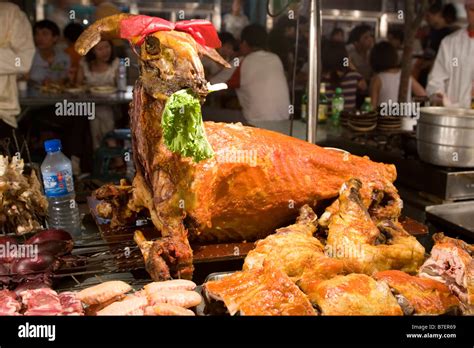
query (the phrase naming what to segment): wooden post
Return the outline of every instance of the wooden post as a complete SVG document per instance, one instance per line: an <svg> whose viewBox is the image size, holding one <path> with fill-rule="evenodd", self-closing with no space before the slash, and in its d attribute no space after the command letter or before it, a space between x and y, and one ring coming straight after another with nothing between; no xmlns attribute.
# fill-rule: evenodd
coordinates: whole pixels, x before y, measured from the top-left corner
<svg viewBox="0 0 474 348"><path fill-rule="evenodd" d="M404 49L402 57L401 76L399 91L399 102L407 102L407 96L409 92L409 84L412 68L412 56L413 54L415 37L417 32L428 9L429 1L427 0L421 0L417 1L413 0L404 0L405 10L404 9L405 29ZM416 6L417 2L419 5L417 10Z"/></svg>

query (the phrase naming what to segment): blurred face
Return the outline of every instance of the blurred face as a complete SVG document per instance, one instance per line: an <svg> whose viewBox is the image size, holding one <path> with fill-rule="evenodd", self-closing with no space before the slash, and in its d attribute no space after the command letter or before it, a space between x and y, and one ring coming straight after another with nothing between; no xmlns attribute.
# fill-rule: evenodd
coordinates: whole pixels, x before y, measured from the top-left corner
<svg viewBox="0 0 474 348"><path fill-rule="evenodd" d="M442 13L434 13L428 12L426 16L426 20L429 26L436 29L442 26L444 22L444 17L443 19Z"/></svg>
<svg viewBox="0 0 474 348"><path fill-rule="evenodd" d="M229 43L225 43L222 47L218 49L219 54L225 59L228 60L230 59L235 55L233 45Z"/></svg>
<svg viewBox="0 0 474 348"><path fill-rule="evenodd" d="M333 34L331 38L333 40L331 41L340 42L344 42L344 36L342 32L337 32Z"/></svg>
<svg viewBox="0 0 474 348"><path fill-rule="evenodd" d="M474 29L474 5L466 5L467 18L469 25L471 29Z"/></svg>
<svg viewBox="0 0 474 348"><path fill-rule="evenodd" d="M108 62L110 59L112 51L112 48L109 42L105 41L101 41L94 47L93 51L95 55L97 61L104 62Z"/></svg>
<svg viewBox="0 0 474 348"><path fill-rule="evenodd" d="M246 41L242 41L240 45L240 54L245 56L246 55L250 54L252 51L251 47L248 45Z"/></svg>
<svg viewBox="0 0 474 348"><path fill-rule="evenodd" d="M34 35L34 39L36 47L41 50L50 49L54 47L57 42L59 37L58 36L54 36L51 30L44 28L37 28L39 29L35 29Z"/></svg>
<svg viewBox="0 0 474 348"><path fill-rule="evenodd" d="M374 45L374 38L371 32L367 32L363 34L357 43L358 47L363 50L370 50Z"/></svg>
<svg viewBox="0 0 474 348"><path fill-rule="evenodd" d="M232 6L232 12L235 14L239 14L241 13L241 9L242 3L241 5L241 0L234 0Z"/></svg>

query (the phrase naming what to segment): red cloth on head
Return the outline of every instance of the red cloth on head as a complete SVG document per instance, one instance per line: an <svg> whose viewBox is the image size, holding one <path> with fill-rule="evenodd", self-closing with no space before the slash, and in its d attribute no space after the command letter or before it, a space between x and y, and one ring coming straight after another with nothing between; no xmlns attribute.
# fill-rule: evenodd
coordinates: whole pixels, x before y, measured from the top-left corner
<svg viewBox="0 0 474 348"><path fill-rule="evenodd" d="M182 21L175 23L170 22L161 18L142 15L138 15L122 20L120 27L120 37L127 40L137 39L137 44L142 44L146 36L147 36L158 31L169 31L174 30L188 33L200 44L212 48L216 48L221 47L221 42L215 29L211 22L204 20L192 20Z"/></svg>

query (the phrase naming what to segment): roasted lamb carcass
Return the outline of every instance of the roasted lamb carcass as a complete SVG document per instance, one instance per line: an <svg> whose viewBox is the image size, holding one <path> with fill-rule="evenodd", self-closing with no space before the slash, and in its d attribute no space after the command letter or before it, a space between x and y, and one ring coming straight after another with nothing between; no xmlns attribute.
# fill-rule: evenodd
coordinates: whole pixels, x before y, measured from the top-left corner
<svg viewBox="0 0 474 348"><path fill-rule="evenodd" d="M444 236L441 232L433 236L435 243L431 251L431 255L421 267L419 270L419 276L435 280L444 283L460 300L462 304L461 308L465 314L474 314L474 246L468 244L460 240Z"/></svg>
<svg viewBox="0 0 474 348"><path fill-rule="evenodd" d="M187 236L202 241L252 241L266 236L295 219L301 206L308 204L313 207L335 199L342 184L352 177L359 177L364 184L361 194L364 201L379 216L397 220L402 205L393 184L396 177L395 166L372 162L368 159L327 150L300 140L270 131L233 124L225 124L206 122L204 126L208 141L216 154L212 158L196 163L190 158L171 152L165 143L161 124L167 100L173 93L187 89L204 99L208 91L199 55L206 55L222 64L226 64L213 48L218 46L214 43L208 48L202 37L184 28L190 23L170 25L158 19L144 16L119 15L106 18L95 23L84 32L76 44L77 52L85 54L103 37L120 37L129 39L132 43L140 45L141 75L136 84L130 112L134 158L137 172L133 185L133 198L127 205L137 211L147 209L154 224L162 236L150 250L155 264L154 280L176 277L189 278L193 274L192 253ZM252 161L235 161L239 154L251 154ZM206 26L207 33L213 32ZM373 203L374 196L379 198Z"/></svg>

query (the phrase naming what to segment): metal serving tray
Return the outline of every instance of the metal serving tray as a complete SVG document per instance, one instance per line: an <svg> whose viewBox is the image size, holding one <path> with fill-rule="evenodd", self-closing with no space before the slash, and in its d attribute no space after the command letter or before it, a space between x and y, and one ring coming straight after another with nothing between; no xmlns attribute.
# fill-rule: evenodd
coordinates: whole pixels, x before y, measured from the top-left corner
<svg viewBox="0 0 474 348"><path fill-rule="evenodd" d="M474 201L469 201L467 202L462 202L431 206L426 208L426 216L428 220L434 222L444 228L448 229L452 233L460 234L474 240Z"/></svg>

